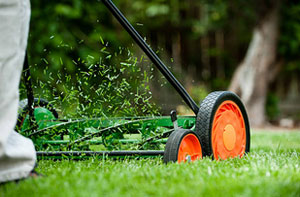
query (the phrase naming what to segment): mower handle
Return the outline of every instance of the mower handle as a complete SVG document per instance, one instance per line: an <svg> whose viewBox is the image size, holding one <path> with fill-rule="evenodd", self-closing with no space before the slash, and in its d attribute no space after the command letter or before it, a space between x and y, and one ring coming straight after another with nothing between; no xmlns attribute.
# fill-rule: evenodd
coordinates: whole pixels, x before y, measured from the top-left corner
<svg viewBox="0 0 300 197"><path fill-rule="evenodd" d="M197 115L199 108L195 102L188 93L185 89L169 70L155 53L134 28L114 4L111 0L101 0L104 4L110 11L114 16L130 35L149 58L160 71L166 78L180 95L188 106L192 109L193 112Z"/></svg>

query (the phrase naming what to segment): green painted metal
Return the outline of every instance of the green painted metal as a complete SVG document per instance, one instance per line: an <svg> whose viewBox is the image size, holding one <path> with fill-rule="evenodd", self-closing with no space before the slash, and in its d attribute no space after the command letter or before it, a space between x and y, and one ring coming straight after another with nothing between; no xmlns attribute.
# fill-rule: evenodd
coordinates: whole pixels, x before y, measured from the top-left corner
<svg viewBox="0 0 300 197"><path fill-rule="evenodd" d="M72 119L68 120L62 119L57 119L53 116L52 112L42 107L34 108L34 115L38 126L37 130L33 132L30 128L28 116L24 120L21 130L21 133L31 138L34 142L37 150L42 151L67 151L71 150L90 151L132 150L163 150L163 149L168 137L173 130L173 124L169 116L149 117L125 117L103 118L77 119ZM195 116L178 116L178 125L183 128L188 129L193 129L195 124Z"/></svg>
<svg viewBox="0 0 300 197"><path fill-rule="evenodd" d="M52 112L47 109L43 107L38 107L34 109L34 116L37 123L39 127L38 128L38 129L42 129L48 127L52 124L52 125L54 124L50 122L56 119ZM24 120L21 130L22 132L29 129L30 128L29 119L29 115L27 115Z"/></svg>

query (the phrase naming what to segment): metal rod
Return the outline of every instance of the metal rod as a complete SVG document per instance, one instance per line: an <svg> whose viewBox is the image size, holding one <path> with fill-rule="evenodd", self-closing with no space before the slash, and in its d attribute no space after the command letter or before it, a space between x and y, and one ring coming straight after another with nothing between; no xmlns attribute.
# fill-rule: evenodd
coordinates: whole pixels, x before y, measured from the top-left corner
<svg viewBox="0 0 300 197"><path fill-rule="evenodd" d="M39 141L40 144L44 144L59 145L63 145L68 144L72 141L68 140L43 140ZM143 142L143 141L136 139L114 139L113 138L112 143L130 144L135 144ZM90 145L99 145L103 144L103 141L101 140L88 140L86 141L83 142ZM167 139L158 139L151 142L156 143L166 143L167 141Z"/></svg>
<svg viewBox="0 0 300 197"><path fill-rule="evenodd" d="M166 78L176 90L180 95L188 106L192 109L195 114L197 115L199 108L195 102L180 83L173 75L160 59L149 46L134 28L114 4L111 0L101 0L104 4L111 12L119 22L131 36L140 47L154 64Z"/></svg>
<svg viewBox="0 0 300 197"><path fill-rule="evenodd" d="M59 156L101 156L105 155L106 156L162 156L164 153L164 151L156 150L139 150L135 151L59 151L51 152L39 151L37 152L37 156L54 156L52 157Z"/></svg>
<svg viewBox="0 0 300 197"><path fill-rule="evenodd" d="M32 131L34 131L38 128L37 127L34 115L34 95L32 87L31 77L29 64L28 59L28 55L26 50L25 57L23 66L24 74L25 85L27 92L27 101L29 113L29 123Z"/></svg>

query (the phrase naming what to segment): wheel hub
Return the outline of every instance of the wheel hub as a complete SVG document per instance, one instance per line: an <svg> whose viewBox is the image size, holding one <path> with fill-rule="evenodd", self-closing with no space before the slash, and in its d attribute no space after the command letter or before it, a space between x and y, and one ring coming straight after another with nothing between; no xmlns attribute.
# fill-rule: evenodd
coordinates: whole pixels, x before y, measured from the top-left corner
<svg viewBox="0 0 300 197"><path fill-rule="evenodd" d="M231 124L227 124L224 129L223 136L223 141L226 149L230 151L234 149L236 142L236 132L234 128Z"/></svg>

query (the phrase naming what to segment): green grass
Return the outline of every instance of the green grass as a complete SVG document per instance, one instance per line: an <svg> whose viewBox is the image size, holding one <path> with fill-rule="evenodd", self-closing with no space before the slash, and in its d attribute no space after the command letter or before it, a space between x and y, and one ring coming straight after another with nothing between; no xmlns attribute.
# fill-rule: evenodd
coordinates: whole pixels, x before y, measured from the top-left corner
<svg viewBox="0 0 300 197"><path fill-rule="evenodd" d="M170 164L166 165L162 164L162 160L158 158L155 159L127 160L120 161L91 159L83 161L53 161L45 160L39 161L38 171L44 174L46 177L34 179L28 179L17 184L10 183L0 187L0 196L205 196L300 196L300 131L296 132L254 132L251 137L251 153L241 159L232 159L224 161L213 161L208 158L189 164Z"/></svg>

